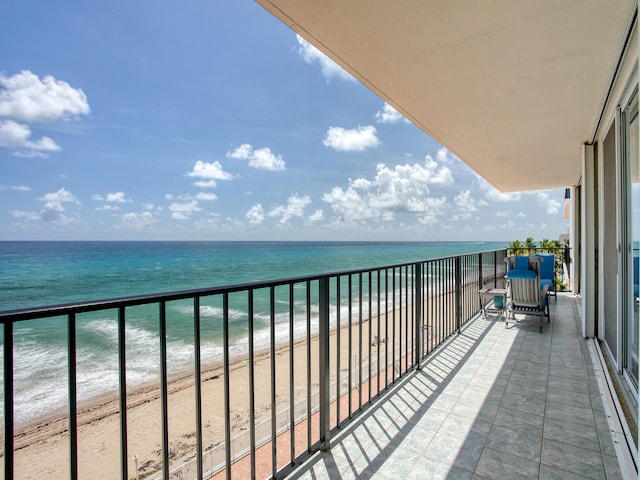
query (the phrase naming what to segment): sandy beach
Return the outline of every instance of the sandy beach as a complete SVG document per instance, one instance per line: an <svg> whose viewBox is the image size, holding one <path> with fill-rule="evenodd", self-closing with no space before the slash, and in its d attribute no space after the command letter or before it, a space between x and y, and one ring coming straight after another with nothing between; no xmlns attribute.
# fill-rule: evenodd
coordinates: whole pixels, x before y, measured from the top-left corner
<svg viewBox="0 0 640 480"><path fill-rule="evenodd" d="M330 334L331 395L336 396L336 370L338 358L340 362L340 395L348 393L348 369L351 364L353 384L358 381L360 364L363 378L368 378L370 367L374 376L377 369L385 370L385 357L390 363L395 340L395 354L398 359L405 350L406 326L400 335L400 325L407 320L403 309L395 312L396 324L392 325L392 312L357 323L354 318L351 328L351 349L349 349L349 329L346 319L341 319L341 330L335 329ZM80 406L78 417L78 465L80 478L105 479L119 478L120 472L119 443L120 427L118 399L116 394ZM68 417L63 413L39 420L17 430L15 437L15 461L16 479L60 479L69 477ZM159 385L145 385L129 392L127 396L129 477L136 478L136 466L140 478L155 478L160 475L162 454L161 439L162 418L160 404ZM169 382L168 411L171 469L177 467L195 456L195 402L193 373L173 377ZM275 351L276 411L287 410L290 404L289 378L293 379L294 401L306 404L307 381L310 381L312 393L318 391L318 337L312 335L310 344L311 358L311 379L307 379L307 339L296 341L293 351L294 371L290 371L290 345L279 345ZM220 363L202 367L202 422L204 451L224 442L224 372ZM246 355L230 361L230 412L232 437L249 427L249 366ZM271 356L268 351L257 353L254 359L255 382L254 386L256 423L271 419ZM359 407L359 399L357 394L353 399L352 411ZM375 336L382 338L389 336L384 343L375 342ZM342 410L339 417L344 418L350 413ZM376 392L377 384L373 381L372 392ZM384 389L384 377L380 385Z"/></svg>

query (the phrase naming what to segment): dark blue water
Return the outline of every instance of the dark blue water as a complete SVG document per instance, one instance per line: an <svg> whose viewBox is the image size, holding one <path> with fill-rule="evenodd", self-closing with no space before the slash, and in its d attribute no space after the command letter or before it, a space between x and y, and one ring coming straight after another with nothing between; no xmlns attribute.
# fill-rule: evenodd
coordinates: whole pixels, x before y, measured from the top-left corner
<svg viewBox="0 0 640 480"><path fill-rule="evenodd" d="M242 283L394 264L502 248L507 243L419 242L0 242L0 311L12 309ZM17 396L16 417L22 422L66 405L67 332L65 319L55 318L22 323L15 328L15 379ZM117 311L79 316L77 325L79 398L86 399L117 389ZM158 377L158 306L141 306L127 310L127 372L129 385L134 386ZM170 302L167 307L168 327L169 363L174 371L189 368L193 362L192 302ZM222 359L220 318L222 307L218 301L204 301L201 310L203 325L202 361L213 362ZM230 312L232 333L237 340L232 343L232 353L240 354L246 347L246 338L240 334L246 329L244 305L232 303ZM256 344L268 342L268 315L257 313ZM288 315L284 314L279 321L288 322Z"/></svg>

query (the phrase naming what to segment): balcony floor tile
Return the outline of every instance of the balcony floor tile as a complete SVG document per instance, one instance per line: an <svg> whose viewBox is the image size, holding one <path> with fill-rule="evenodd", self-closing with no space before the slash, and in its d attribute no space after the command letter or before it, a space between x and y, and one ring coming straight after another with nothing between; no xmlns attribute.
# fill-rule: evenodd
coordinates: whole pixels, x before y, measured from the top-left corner
<svg viewBox="0 0 640 480"><path fill-rule="evenodd" d="M587 344L578 332L578 300L571 294L561 293L551 304L551 323L545 323L541 334L537 322L521 322L506 329L504 323L478 317L424 362L421 369L410 373L331 439L332 450L316 454L290 474L289 478L302 479L458 479L521 478L558 479L599 478L616 479L623 478L605 414Z"/></svg>

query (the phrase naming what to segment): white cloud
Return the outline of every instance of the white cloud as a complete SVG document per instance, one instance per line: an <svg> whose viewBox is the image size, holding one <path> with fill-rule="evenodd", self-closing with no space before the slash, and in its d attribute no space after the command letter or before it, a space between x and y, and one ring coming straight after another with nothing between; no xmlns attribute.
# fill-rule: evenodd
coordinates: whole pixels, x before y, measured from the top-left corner
<svg viewBox="0 0 640 480"><path fill-rule="evenodd" d="M108 202L121 203L125 203L126 199L123 192L116 192L114 193L108 193L106 197L106 201Z"/></svg>
<svg viewBox="0 0 640 480"><path fill-rule="evenodd" d="M542 205L546 208L546 213L551 215L555 215L560 212L561 202L554 199L550 199L548 192L538 192L537 195L538 199Z"/></svg>
<svg viewBox="0 0 640 480"><path fill-rule="evenodd" d="M46 223L60 225L66 225L79 222L75 215L68 215L64 204L76 204L80 205L80 203L72 193L61 187L57 192L48 193L35 199L45 203L40 212L14 210L9 213L15 218L18 219L33 221L40 221Z"/></svg>
<svg viewBox="0 0 640 480"><path fill-rule="evenodd" d="M453 183L453 177L448 167L440 165L428 155L423 163L397 165L392 169L382 164L378 164L376 176L373 180L362 179L350 180L349 185L345 190L339 187L335 187L323 196L323 200L331 205L332 210L340 221L355 222L372 219L391 220L396 213L408 213L417 214L421 223L430 224L443 212L446 205L446 197L436 198L430 197L430 184L449 185Z"/></svg>
<svg viewBox="0 0 640 480"><path fill-rule="evenodd" d="M349 223L378 218L380 215L379 209L370 207L367 197L359 192L352 186L344 190L338 187L334 187L332 191L323 195L323 200L331 205L332 210L337 216L339 220Z"/></svg>
<svg viewBox="0 0 640 480"><path fill-rule="evenodd" d="M394 124L399 122L403 120L407 122L406 118L391 106L385 102L383 109L375 114L375 117L378 123L387 124Z"/></svg>
<svg viewBox="0 0 640 480"><path fill-rule="evenodd" d="M425 200L426 207L422 213L418 216L418 220L420 224L430 226L437 224L439 217L445 213L447 205L447 200L444 196L439 198L429 198Z"/></svg>
<svg viewBox="0 0 640 480"><path fill-rule="evenodd" d="M268 215L271 217L280 217L280 223L284 224L288 223L291 218L296 217L303 217L305 207L311 203L311 198L308 196L299 197L296 193L288 198L287 203L276 207L271 210Z"/></svg>
<svg viewBox="0 0 640 480"><path fill-rule="evenodd" d="M40 220L40 215L36 212L30 211L12 210L14 211L10 211L11 216L18 219L24 219L32 221L36 221Z"/></svg>
<svg viewBox="0 0 640 480"><path fill-rule="evenodd" d="M103 201L115 203L126 203L127 201L123 192L116 192L112 193L107 193L106 195L98 194L93 195L91 199L98 201Z"/></svg>
<svg viewBox="0 0 640 480"><path fill-rule="evenodd" d="M119 206L115 205L107 204L100 207L98 207L94 210L99 211L119 211Z"/></svg>
<svg viewBox="0 0 640 480"><path fill-rule="evenodd" d="M257 169L273 171L278 171L285 170L286 167L285 162L280 155L273 154L270 148L266 147L254 150L252 145L248 144L243 144L231 152L227 152L227 157L235 159L248 160L249 167L250 166Z"/></svg>
<svg viewBox="0 0 640 480"><path fill-rule="evenodd" d="M373 126L358 126L357 128L348 130L340 127L330 127L323 140L324 145L339 151L362 151L369 148L373 148L378 146L380 142L376 134L376 128Z"/></svg>
<svg viewBox="0 0 640 480"><path fill-rule="evenodd" d="M168 208L172 213L172 218L179 220L184 220L188 219L190 215L194 213L202 210L199 206L198 202L195 200L190 202L180 203L172 203Z"/></svg>
<svg viewBox="0 0 640 480"><path fill-rule="evenodd" d="M551 215L558 214L560 211L561 203L557 200L549 200L546 210L547 214L553 214Z"/></svg>
<svg viewBox="0 0 640 480"><path fill-rule="evenodd" d="M326 80L328 81L334 78L350 81L355 81L355 78L332 60L317 49L299 35L296 35L297 40L299 45L298 52L306 63L311 64L316 62L320 65L322 73Z"/></svg>
<svg viewBox="0 0 640 480"><path fill-rule="evenodd" d="M196 196L197 201L198 200L205 201L213 201L217 200L218 196L212 193L199 192Z"/></svg>
<svg viewBox="0 0 640 480"><path fill-rule="evenodd" d="M224 171L221 164L217 161L209 163L198 160L194 165L192 171L185 173L186 176L204 179L204 181L197 181L193 184L202 188L212 187L216 187L216 180L231 180L234 176Z"/></svg>
<svg viewBox="0 0 640 480"><path fill-rule="evenodd" d="M6 185L0 184L0 191L4 190L21 191L30 191L31 189L30 187L24 186L10 185Z"/></svg>
<svg viewBox="0 0 640 480"><path fill-rule="evenodd" d="M212 188L216 187L217 184L215 180L211 180L207 181L194 181L193 185L200 188Z"/></svg>
<svg viewBox="0 0 640 480"><path fill-rule="evenodd" d="M73 203L80 204L80 203L73 194L64 188L60 188L57 192L48 193L43 196L38 198L37 200L45 202L70 203Z"/></svg>
<svg viewBox="0 0 640 480"><path fill-rule="evenodd" d="M475 206L475 202L473 198L471 198L471 193L468 189L457 194L454 199L455 204L459 207L459 209L465 212L473 212L477 211L477 207Z"/></svg>
<svg viewBox="0 0 640 480"><path fill-rule="evenodd" d="M311 222L316 222L324 220L324 214L323 210L319 209L318 209L307 218Z"/></svg>
<svg viewBox="0 0 640 480"><path fill-rule="evenodd" d="M26 125L18 123L12 120L0 121L0 146L14 150L16 155L27 157L44 156L48 152L61 151L61 147L54 142L51 138L44 136L35 141L30 139L32 133L30 127Z"/></svg>
<svg viewBox="0 0 640 480"><path fill-rule="evenodd" d="M121 220L120 228L131 230L139 231L149 227L155 222L155 220L152 213L148 211L137 213L133 212L122 215Z"/></svg>
<svg viewBox="0 0 640 480"><path fill-rule="evenodd" d="M73 88L66 82L56 79L52 76L46 76L41 79L30 71L23 71L10 77L0 76L0 116L11 118L26 122L48 122L80 115L87 115L90 111L86 96L82 90Z"/></svg>
<svg viewBox="0 0 640 480"><path fill-rule="evenodd" d="M445 148L440 148L436 154L435 161L445 164L451 164L455 162L460 162L460 160L454 155Z"/></svg>
<svg viewBox="0 0 640 480"><path fill-rule="evenodd" d="M260 224L264 221L265 217L264 209L260 203L251 207L247 213L246 216L250 224L254 224L255 225Z"/></svg>
<svg viewBox="0 0 640 480"><path fill-rule="evenodd" d="M48 193L36 199L46 203L40 213L40 219L45 222L49 223L53 223L61 225L65 225L76 221L75 217L66 215L65 210L64 203L68 203L81 204L72 193L63 188L62 188L55 192Z"/></svg>

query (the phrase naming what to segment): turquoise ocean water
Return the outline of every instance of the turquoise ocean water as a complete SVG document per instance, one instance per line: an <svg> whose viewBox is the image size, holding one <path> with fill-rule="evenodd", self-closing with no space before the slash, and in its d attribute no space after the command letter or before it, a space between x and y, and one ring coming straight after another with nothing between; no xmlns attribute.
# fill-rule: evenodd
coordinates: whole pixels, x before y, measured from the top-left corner
<svg viewBox="0 0 640 480"><path fill-rule="evenodd" d="M507 242L87 242L8 242L0 242L0 310L4 310L225 285L387 265L502 248ZM55 318L21 323L15 327L14 339L16 418L19 423L54 412L67 404L67 341L66 319ZM82 316L78 320L78 396L81 401L117 390L117 334L116 311ZM156 307L133 307L127 314L127 381L131 387L159 378L157 305ZM168 362L173 371L189 369L193 363L192 302L172 302L168 307ZM201 308L203 327L202 361L213 362L222 358L220 325L215 325L222 306L204 302ZM256 344L268 339L268 318L257 319ZM245 318L239 306L232 308L231 318ZM237 354L247 345L241 341L231 346Z"/></svg>

